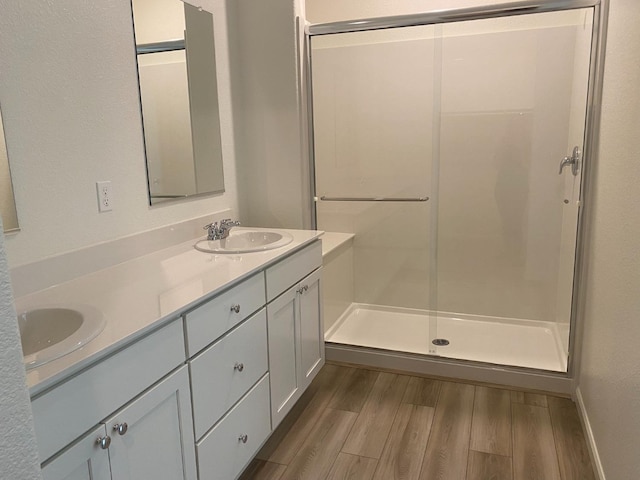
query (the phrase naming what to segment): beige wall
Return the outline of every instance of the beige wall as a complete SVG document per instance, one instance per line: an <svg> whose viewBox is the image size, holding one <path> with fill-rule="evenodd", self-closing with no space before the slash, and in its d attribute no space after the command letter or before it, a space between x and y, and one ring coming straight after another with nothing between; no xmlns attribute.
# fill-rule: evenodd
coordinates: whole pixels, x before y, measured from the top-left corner
<svg viewBox="0 0 640 480"><path fill-rule="evenodd" d="M220 53L218 58L222 140L226 189L224 194L149 208L148 201L130 2L118 0L94 2L33 0L26 2L2 2L0 8L0 93L21 232L6 238L7 253L12 267L36 261L40 259L229 208L237 212L234 147L225 2L216 1L214 5L215 41ZM113 191L113 212L98 214L95 181L111 179Z"/></svg>
<svg viewBox="0 0 640 480"><path fill-rule="evenodd" d="M640 30L637 23L640 16L640 3L635 0L613 0L610 5L599 156L591 214L587 268L586 308L582 346L581 369L578 381L579 388L606 478L612 480L639 478L640 458L637 453L640 442L640 322L640 162Z"/></svg>
<svg viewBox="0 0 640 480"><path fill-rule="evenodd" d="M1 114L0 117L0 201L0 213L6 229L14 229L18 227L18 222L14 198L12 182L5 141Z"/></svg>
<svg viewBox="0 0 640 480"><path fill-rule="evenodd" d="M132 3L135 24L136 44L144 44L184 38L185 22L184 3L179 0L134 0Z"/></svg>

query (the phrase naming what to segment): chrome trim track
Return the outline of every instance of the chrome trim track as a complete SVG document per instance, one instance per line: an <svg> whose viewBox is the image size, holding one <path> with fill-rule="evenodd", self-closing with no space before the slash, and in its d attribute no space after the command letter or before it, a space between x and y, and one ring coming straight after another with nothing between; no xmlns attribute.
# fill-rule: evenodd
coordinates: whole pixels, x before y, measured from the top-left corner
<svg viewBox="0 0 640 480"><path fill-rule="evenodd" d="M310 36L354 32L435 24L481 19L503 16L509 16L593 7L600 4L600 0L557 0L542 2L538 0L507 3L500 5L489 5L476 7L438 11L408 15L390 16L308 25L307 32Z"/></svg>

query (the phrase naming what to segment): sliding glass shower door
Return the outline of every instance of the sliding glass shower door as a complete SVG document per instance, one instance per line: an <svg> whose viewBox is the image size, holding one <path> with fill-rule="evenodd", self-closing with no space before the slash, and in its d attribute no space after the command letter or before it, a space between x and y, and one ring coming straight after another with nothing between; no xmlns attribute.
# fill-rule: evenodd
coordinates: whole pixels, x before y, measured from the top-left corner
<svg viewBox="0 0 640 480"><path fill-rule="evenodd" d="M437 271L438 334L450 342L448 346L436 350L441 356L566 372L572 296L575 247L580 193L593 18L592 8L453 23L441 26L441 113L439 121L439 167L437 209L437 257L433 266Z"/></svg>
<svg viewBox="0 0 640 480"><path fill-rule="evenodd" d="M327 341L390 350L561 372L567 370L575 256L593 30L593 8L571 10L311 37L314 157L317 228L327 231L353 233L353 303L327 333Z"/></svg>
<svg viewBox="0 0 640 480"><path fill-rule="evenodd" d="M330 341L423 354L435 331L429 329L431 206L429 202L433 166L434 102L437 97L433 72L435 40L433 26L323 36L312 39L314 135L317 227L322 230L355 234L353 245L354 302L329 337Z"/></svg>

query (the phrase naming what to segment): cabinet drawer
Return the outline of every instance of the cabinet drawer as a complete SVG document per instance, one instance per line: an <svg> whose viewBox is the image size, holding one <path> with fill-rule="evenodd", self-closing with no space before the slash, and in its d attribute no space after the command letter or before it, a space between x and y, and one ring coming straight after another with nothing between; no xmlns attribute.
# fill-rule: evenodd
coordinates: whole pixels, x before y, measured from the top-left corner
<svg viewBox="0 0 640 480"><path fill-rule="evenodd" d="M264 276L262 272L246 280L186 314L185 320L188 356L191 357L260 308L265 304L265 285Z"/></svg>
<svg viewBox="0 0 640 480"><path fill-rule="evenodd" d="M216 480L229 480L237 478L255 454L270 433L269 381L267 373L262 379L197 445L199 479Z"/></svg>
<svg viewBox="0 0 640 480"><path fill-rule="evenodd" d="M184 340L181 322L177 320L95 365L33 400L32 407L40 460L43 461L73 441L96 424L185 361Z"/></svg>
<svg viewBox="0 0 640 480"><path fill-rule="evenodd" d="M217 422L220 417L234 404L268 371L266 312L264 308L252 317L197 356L190 363L196 440L200 437Z"/></svg>
<svg viewBox="0 0 640 480"><path fill-rule="evenodd" d="M266 270L266 280L267 302L271 301L290 287L314 270L320 267L322 263L322 248L320 240L315 242L296 253L284 259Z"/></svg>

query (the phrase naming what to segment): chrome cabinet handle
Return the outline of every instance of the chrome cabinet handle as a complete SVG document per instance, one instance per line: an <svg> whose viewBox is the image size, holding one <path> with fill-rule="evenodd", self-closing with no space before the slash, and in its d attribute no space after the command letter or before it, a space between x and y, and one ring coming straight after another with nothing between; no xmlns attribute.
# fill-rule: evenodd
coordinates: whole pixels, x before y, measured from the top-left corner
<svg viewBox="0 0 640 480"><path fill-rule="evenodd" d="M248 435L246 434L241 434L238 439L238 441L244 443L242 444L246 444L248 440Z"/></svg>
<svg viewBox="0 0 640 480"><path fill-rule="evenodd" d="M120 436L125 435L128 430L128 424L125 422L122 423L113 425L113 430L117 432Z"/></svg>
<svg viewBox="0 0 640 480"><path fill-rule="evenodd" d="M245 364L236 362L234 366L234 370L237 370L238 372L242 372L244 368L244 365Z"/></svg>
<svg viewBox="0 0 640 480"><path fill-rule="evenodd" d="M238 304L233 304L230 309L231 311L236 313L240 313L240 305Z"/></svg>
<svg viewBox="0 0 640 480"><path fill-rule="evenodd" d="M302 294L307 291L308 291L308 285L304 285L297 289L297 293Z"/></svg>
<svg viewBox="0 0 640 480"><path fill-rule="evenodd" d="M101 449L105 450L109 448L111 441L111 437L107 435L107 436L97 438L96 442L99 446Z"/></svg>

